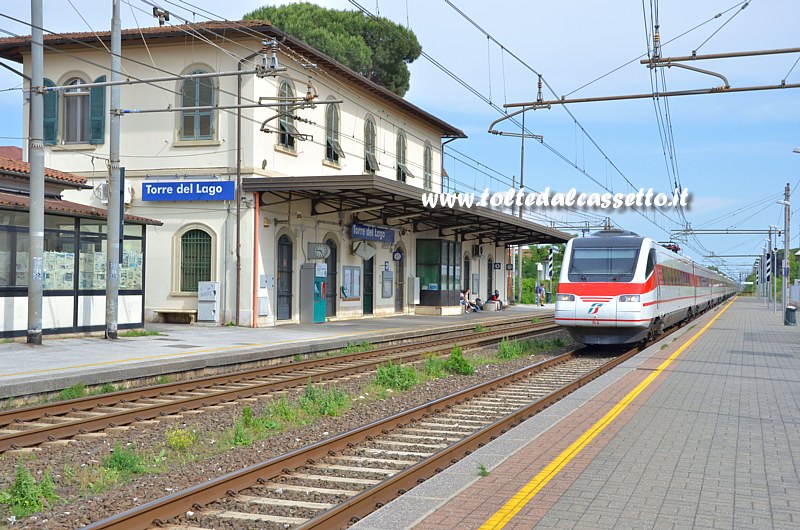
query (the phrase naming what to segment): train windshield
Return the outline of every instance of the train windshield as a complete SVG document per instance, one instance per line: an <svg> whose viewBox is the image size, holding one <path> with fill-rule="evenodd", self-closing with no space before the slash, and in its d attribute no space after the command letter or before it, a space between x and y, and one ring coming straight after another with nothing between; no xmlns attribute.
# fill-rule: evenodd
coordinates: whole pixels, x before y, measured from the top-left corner
<svg viewBox="0 0 800 530"><path fill-rule="evenodd" d="M569 281L582 282L628 282L632 281L635 271L639 251L638 247L631 248L617 247L612 248L607 247L603 248L574 248L568 272Z"/></svg>

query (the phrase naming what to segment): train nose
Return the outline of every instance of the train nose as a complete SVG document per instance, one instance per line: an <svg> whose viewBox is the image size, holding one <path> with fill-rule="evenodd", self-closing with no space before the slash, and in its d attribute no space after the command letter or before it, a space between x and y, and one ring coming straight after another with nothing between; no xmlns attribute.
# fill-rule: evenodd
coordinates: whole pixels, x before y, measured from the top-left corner
<svg viewBox="0 0 800 530"><path fill-rule="evenodd" d="M617 310L615 300L611 297L582 297L576 304L576 309L577 317L589 322L590 325L594 325L606 327L612 327L616 326L616 314Z"/></svg>

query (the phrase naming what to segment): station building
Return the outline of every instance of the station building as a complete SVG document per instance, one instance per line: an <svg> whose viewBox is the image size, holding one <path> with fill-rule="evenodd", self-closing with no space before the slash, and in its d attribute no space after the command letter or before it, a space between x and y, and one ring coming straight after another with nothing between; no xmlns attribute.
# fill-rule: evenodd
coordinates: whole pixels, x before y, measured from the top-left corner
<svg viewBox="0 0 800 530"><path fill-rule="evenodd" d="M565 242L570 235L489 208L424 208L422 192L443 190L443 143L466 136L463 132L263 21L238 21L122 30L122 79L163 79L121 88L122 111L121 160L125 177L125 212L164 223L151 229L146 250L152 267L146 286L145 320L190 316L222 324L258 326L406 313L447 314L460 311L458 290L469 287L477 297L506 287L506 250L510 245ZM109 88L100 85L108 76L110 32L45 35L45 85L60 88L45 95L45 164L86 178L91 189L68 192L71 200L100 208L108 201L108 136ZM26 74L30 74L30 37L0 39L0 57L21 63ZM28 103L25 99L23 121L27 123Z"/></svg>

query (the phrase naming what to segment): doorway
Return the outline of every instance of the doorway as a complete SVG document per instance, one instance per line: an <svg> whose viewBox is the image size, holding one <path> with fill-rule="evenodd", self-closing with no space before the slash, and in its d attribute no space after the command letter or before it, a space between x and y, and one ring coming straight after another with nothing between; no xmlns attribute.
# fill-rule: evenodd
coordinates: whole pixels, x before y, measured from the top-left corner
<svg viewBox="0 0 800 530"><path fill-rule="evenodd" d="M364 261L364 280L362 306L364 315L372 315L374 310L373 299L374 293L373 289L374 285L373 279L374 275L374 257Z"/></svg>
<svg viewBox="0 0 800 530"><path fill-rule="evenodd" d="M278 253L277 257L278 263L277 271L278 275L277 280L277 320L290 320L292 317L292 290L293 244L291 240L286 234L279 238L278 245Z"/></svg>
<svg viewBox="0 0 800 530"><path fill-rule="evenodd" d="M336 315L336 296L338 291L337 282L337 247L334 239L329 239L325 242L330 249L330 253L326 261L327 265L326 288L326 317L331 317Z"/></svg>
<svg viewBox="0 0 800 530"><path fill-rule="evenodd" d="M395 312L403 312L404 308L404 268L405 253L402 253L400 260L395 261Z"/></svg>

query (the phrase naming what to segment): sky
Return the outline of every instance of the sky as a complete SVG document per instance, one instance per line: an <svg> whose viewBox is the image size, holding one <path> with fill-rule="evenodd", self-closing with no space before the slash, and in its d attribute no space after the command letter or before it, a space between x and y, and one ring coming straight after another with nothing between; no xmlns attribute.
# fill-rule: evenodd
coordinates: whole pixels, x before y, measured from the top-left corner
<svg viewBox="0 0 800 530"><path fill-rule="evenodd" d="M462 190L506 191L523 171L525 190L568 191L572 186L582 193L629 192L642 188L671 194L676 180L692 197L682 219L676 210L629 212L599 209L582 215L553 209L535 213L535 220L564 227L587 222L594 226L609 216L614 225L666 242L688 222L695 229L767 230L772 224L784 229L784 206L779 204L786 184L792 185L792 247L800 247L800 154L792 153L800 144L800 89L790 89L557 105L525 113L525 128L545 140L526 139L523 164L520 138L488 134L490 123L503 116L503 104L536 101L538 74L544 76L544 100L652 93L655 79L660 91L706 89L723 85L720 78L675 67L651 70L637 60L647 55L656 18L659 23L663 57L800 47L797 35L800 5L796 0L738 0L673 1L562 2L459 0L316 0L325 7L375 12L415 31L425 55L409 65L412 85L405 99L462 130L469 136L446 145L444 163L453 184ZM216 19L236 20L257 7L288 2L192 0L122 0L122 28L157 25L150 13L155 4L178 15L170 23ZM800 53L695 61L690 66L721 74L735 87L800 83ZM679 244L690 258L719 266L734 277L751 269L753 258L706 259L705 255L761 254L766 234L744 235L697 235ZM44 0L44 27L49 32L109 31L112 0ZM23 145L20 78L4 68L0 72L0 145ZM30 4L24 0L5 3L0 11L0 36L29 34ZM496 127L506 132L520 132L520 124L507 120Z"/></svg>

